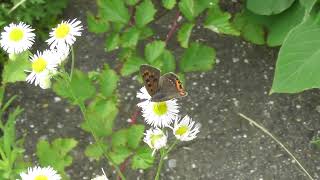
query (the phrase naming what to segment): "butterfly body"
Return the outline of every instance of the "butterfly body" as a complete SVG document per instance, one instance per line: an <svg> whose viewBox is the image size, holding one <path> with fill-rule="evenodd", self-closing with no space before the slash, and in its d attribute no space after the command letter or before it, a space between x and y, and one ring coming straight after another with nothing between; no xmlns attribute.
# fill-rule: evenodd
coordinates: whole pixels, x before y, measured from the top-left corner
<svg viewBox="0 0 320 180"><path fill-rule="evenodd" d="M144 84L148 92L151 97L151 101L156 102L160 102L170 100L170 99L183 97L187 95L187 93L183 87L182 84L177 75L171 72L160 76L160 70L156 68L149 65L141 65L140 68L140 72L144 82Z"/></svg>

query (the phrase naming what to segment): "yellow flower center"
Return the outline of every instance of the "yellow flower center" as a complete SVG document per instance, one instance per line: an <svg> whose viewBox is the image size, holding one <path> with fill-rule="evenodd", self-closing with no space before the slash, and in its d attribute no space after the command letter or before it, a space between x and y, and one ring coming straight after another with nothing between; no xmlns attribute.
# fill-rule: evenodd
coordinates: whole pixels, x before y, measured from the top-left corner
<svg viewBox="0 0 320 180"><path fill-rule="evenodd" d="M23 40L24 33L21 29L17 28L16 28L12 30L9 35L10 40L17 42L21 40L22 38Z"/></svg>
<svg viewBox="0 0 320 180"><path fill-rule="evenodd" d="M188 130L188 126L184 125L183 125L179 127L175 132L176 135L180 135L181 136L185 134Z"/></svg>
<svg viewBox="0 0 320 180"><path fill-rule="evenodd" d="M153 106L153 109L154 113L158 115L158 116L165 115L163 114L167 113L167 106L166 102L155 102Z"/></svg>
<svg viewBox="0 0 320 180"><path fill-rule="evenodd" d="M58 26L55 32L56 39L57 38L64 38L69 34L70 30L70 25L65 23L63 23L59 25Z"/></svg>
<svg viewBox="0 0 320 180"><path fill-rule="evenodd" d="M43 71L43 69L44 71L47 65L47 62L41 57L39 57L39 58L33 61L32 66L33 71L36 71L34 72L39 73Z"/></svg>
<svg viewBox="0 0 320 180"><path fill-rule="evenodd" d="M163 134L156 134L158 135L153 134L152 136L151 134L151 145L154 146L157 140L158 140L163 137Z"/></svg>
<svg viewBox="0 0 320 180"><path fill-rule="evenodd" d="M39 175L35 177L34 180L48 180L48 177L44 175Z"/></svg>

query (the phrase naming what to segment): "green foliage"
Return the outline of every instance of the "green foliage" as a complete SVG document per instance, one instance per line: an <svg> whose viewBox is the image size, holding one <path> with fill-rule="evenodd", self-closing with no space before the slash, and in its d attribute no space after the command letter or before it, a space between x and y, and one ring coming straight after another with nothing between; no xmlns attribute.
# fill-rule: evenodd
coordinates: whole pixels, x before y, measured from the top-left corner
<svg viewBox="0 0 320 180"><path fill-rule="evenodd" d="M99 79L100 91L103 96L107 98L112 96L114 93L117 87L117 85L119 78L115 71L109 68L109 66L105 65L104 69L100 74Z"/></svg>
<svg viewBox="0 0 320 180"><path fill-rule="evenodd" d="M280 50L277 61L274 79L271 92L280 92L293 93L300 92L307 89L320 87L319 78L318 73L320 76L318 69L320 66L319 57L320 59L320 39L314 38L320 36L320 13L316 17L310 16L307 20L290 31Z"/></svg>
<svg viewBox="0 0 320 180"><path fill-rule="evenodd" d="M204 45L202 45L198 43L192 43L190 47L191 48L186 49L184 53L180 62L180 66L181 70L185 72L198 71L205 71L209 70L214 66L215 60L215 51L214 49Z"/></svg>
<svg viewBox="0 0 320 180"><path fill-rule="evenodd" d="M26 79L25 69L26 70L31 69L31 64L29 60L29 52L27 51L24 52L16 55L9 60L4 64L4 69L2 73L2 79L3 83L13 83L19 81L25 81Z"/></svg>
<svg viewBox="0 0 320 180"><path fill-rule="evenodd" d="M119 33L113 33L109 35L109 38L108 36L105 42L105 49L106 51L110 51L114 50L118 48L120 43L120 37Z"/></svg>
<svg viewBox="0 0 320 180"><path fill-rule="evenodd" d="M69 78L65 77L61 78L57 78L56 82L53 86L53 90L60 96L66 98L71 102L76 104L78 103L82 103L86 100L91 97L95 94L95 88L92 84L90 79L89 79L88 75L78 70L75 70L72 78L69 83Z"/></svg>
<svg viewBox="0 0 320 180"><path fill-rule="evenodd" d="M136 72L139 71L140 65L147 63L142 59L142 58L134 56L130 56L124 63L122 68L121 71L121 75L123 76L127 76L131 75L131 74Z"/></svg>
<svg viewBox="0 0 320 180"><path fill-rule="evenodd" d="M246 7L251 11L257 14L262 15L267 15L278 14L289 8L293 3L296 0L247 0L246 3Z"/></svg>
<svg viewBox="0 0 320 180"><path fill-rule="evenodd" d="M156 12L156 10L153 5L151 0L143 0L143 2L139 4L139 5L136 9L135 20L136 18L136 24L138 27L142 27L151 22L154 18L154 16Z"/></svg>
<svg viewBox="0 0 320 180"><path fill-rule="evenodd" d="M65 177L66 177L65 171L64 171L66 167L70 166L72 163L73 159L69 154L69 153L72 149L76 147L77 143L77 141L71 138L59 138L54 140L51 144L48 141L44 140L40 140L37 144L37 148L36 152L40 165L44 167L47 166L51 166Z"/></svg>
<svg viewBox="0 0 320 180"><path fill-rule="evenodd" d="M233 35L237 36L241 33L234 27L234 25L228 21L231 19L231 14L230 14L227 12L223 12L220 8L218 3L214 3L211 8L208 12L208 15L204 23L204 27L209 29L217 33Z"/></svg>
<svg viewBox="0 0 320 180"><path fill-rule="evenodd" d="M185 23L185 25L184 23L178 33L178 40L181 46L181 47L188 48L189 40L192 30L194 26L194 24L192 23Z"/></svg>
<svg viewBox="0 0 320 180"><path fill-rule="evenodd" d="M126 8L123 0L98 0L98 5L100 9L101 17L113 22L117 22L119 23L126 24L129 20L130 16L128 11L127 8Z"/></svg>
<svg viewBox="0 0 320 180"><path fill-rule="evenodd" d="M103 19L99 18L100 17L95 17L92 13L88 12L87 14L88 30L91 32L98 33L102 33L108 31L110 27L109 23Z"/></svg>
<svg viewBox="0 0 320 180"><path fill-rule="evenodd" d="M176 0L162 0L162 3L165 8L170 10L173 9L176 4Z"/></svg>
<svg viewBox="0 0 320 180"><path fill-rule="evenodd" d="M106 143L102 143L98 144L96 141L95 143L88 145L85 150L85 155L88 157L92 158L96 160L98 160L103 156L104 152L107 152L108 148L109 148L107 144Z"/></svg>
<svg viewBox="0 0 320 180"><path fill-rule="evenodd" d="M127 48L132 48L136 46L138 42L140 34L140 30L139 29L135 27L132 27L125 32L123 34L121 37L121 43L122 47Z"/></svg>
<svg viewBox="0 0 320 180"><path fill-rule="evenodd" d="M216 0L181 0L179 3L179 8L182 13L189 21L193 21L199 14L203 12L206 8L210 8L212 3L213 4L214 4Z"/></svg>
<svg viewBox="0 0 320 180"><path fill-rule="evenodd" d="M137 150L135 155L133 156L132 161L132 166L131 164L132 169L146 169L152 167L154 160L154 156L152 156L152 151L149 147L145 145L146 146L140 146Z"/></svg>
<svg viewBox="0 0 320 180"><path fill-rule="evenodd" d="M154 42L147 44L145 50L145 56L148 62L152 63L161 55L165 48L165 43L161 41L154 41Z"/></svg>

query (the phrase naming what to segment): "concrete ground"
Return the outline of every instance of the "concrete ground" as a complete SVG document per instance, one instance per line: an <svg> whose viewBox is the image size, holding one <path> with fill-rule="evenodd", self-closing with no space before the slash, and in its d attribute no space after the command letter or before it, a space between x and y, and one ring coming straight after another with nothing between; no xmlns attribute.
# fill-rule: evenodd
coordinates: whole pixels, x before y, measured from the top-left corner
<svg viewBox="0 0 320 180"><path fill-rule="evenodd" d="M255 127L249 125L247 121L238 116L240 112L252 118L265 127L291 150L315 179L319 179L320 161L320 150L310 144L310 140L319 134L320 120L320 94L318 90L311 90L297 94L280 94L268 95L272 82L277 53L277 49L254 45L237 38L218 35L202 28L196 28L192 35L192 40L198 40L217 49L217 64L213 70L205 73L188 73L186 77L187 81L186 88L190 95L180 101L182 114L188 114L195 120L203 124L198 138L190 143L180 144L169 156L162 173L162 179L181 179L185 180L208 179L221 179L258 180L283 179L298 180L307 178L285 151L269 137ZM110 179L116 179L114 174L104 161L100 162L88 161L83 152L85 147L92 139L90 135L81 130L79 126L82 120L79 109L71 106L64 100L59 98L50 90L45 90L24 83L20 83L9 86L8 95L19 94L19 104L26 110L17 123L19 134L26 134L26 140L25 144L28 156L36 163L35 153L36 143L39 138L47 138L51 140L58 137L72 137L78 140L79 144L72 154L74 158L74 163L67 171L72 179L91 179L96 173L101 174L100 168L104 167ZM115 53L107 53L103 50L105 35L98 35L90 33L86 29L75 45L76 53L76 67L84 71L88 71L103 67L104 62L110 64L114 67L117 62ZM118 90L121 95L120 112L117 120L117 127L128 126L127 120L134 111L137 100L134 93L142 86L130 77L121 79ZM72 0L64 15L65 18L78 18L86 23L86 11L90 10L95 11L95 1L83 0ZM157 23L152 25L158 36L163 40L168 31L168 27L175 12L162 17ZM125 173L131 179L152 179L155 170L134 172L127 169ZM173 39L169 45L178 60L183 51ZM139 123L143 118L139 117Z"/></svg>

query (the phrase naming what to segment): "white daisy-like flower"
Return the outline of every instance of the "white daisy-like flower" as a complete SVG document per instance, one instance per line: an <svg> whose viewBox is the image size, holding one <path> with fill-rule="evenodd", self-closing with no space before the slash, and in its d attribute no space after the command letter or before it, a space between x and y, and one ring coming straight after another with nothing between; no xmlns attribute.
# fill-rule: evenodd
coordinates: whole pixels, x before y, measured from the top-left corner
<svg viewBox="0 0 320 180"><path fill-rule="evenodd" d="M42 76L44 77L40 78L40 82L39 83L40 88L45 89L47 89L51 87L51 76L53 75L49 74L46 76Z"/></svg>
<svg viewBox="0 0 320 180"><path fill-rule="evenodd" d="M68 46L69 46L73 45L76 40L76 36L81 36L81 30L83 30L83 26L81 25L81 21L80 21L76 19L72 19L74 20L63 21L54 28L52 30L50 33L50 38L46 41L50 46L51 49L58 48L58 49L65 48Z"/></svg>
<svg viewBox="0 0 320 180"><path fill-rule="evenodd" d="M190 141L196 138L197 137L196 135L200 132L199 130L201 126L198 122L196 125L194 120L193 122L192 120L187 114L182 120L178 120L181 118L177 118L174 123L173 132L176 138L182 141Z"/></svg>
<svg viewBox="0 0 320 180"><path fill-rule="evenodd" d="M22 22L18 23L20 24L16 24L12 23L5 27L4 28L4 32L1 33L0 43L2 48L7 52L10 54L17 54L22 52L28 49L33 45L35 37L35 34L31 31L35 31L30 26Z"/></svg>
<svg viewBox="0 0 320 180"><path fill-rule="evenodd" d="M142 107L142 115L145 119L146 123L155 127L161 127L159 128L170 126L170 125L174 119L178 116L179 111L179 107L176 99L172 99L167 101L159 102L152 102L150 101L151 97L148 93L145 87L144 87L139 90L141 91L137 93L137 97L142 100L145 100L142 102L138 103L138 107Z"/></svg>
<svg viewBox="0 0 320 180"><path fill-rule="evenodd" d="M148 130L147 130L145 134L144 141L146 143L150 146L149 147L153 149L153 151L152 155L154 155L155 151L162 148L163 147L165 147L167 143L167 137L161 129L157 128L156 129L152 128Z"/></svg>
<svg viewBox="0 0 320 180"><path fill-rule="evenodd" d="M71 47L67 46L63 48L57 48L51 50L55 53L56 53L57 56L56 61L57 59L57 64L59 64L59 65L67 59L70 53L70 48Z"/></svg>
<svg viewBox="0 0 320 180"><path fill-rule="evenodd" d="M20 174L22 180L61 180L61 177L53 168L49 167L45 167L43 168L39 167L36 167L32 168L28 168L27 172L26 173L24 172Z"/></svg>
<svg viewBox="0 0 320 180"><path fill-rule="evenodd" d="M57 68L58 59L57 61L58 55L53 51L49 50L45 50L43 53L38 51L37 53L32 56L30 60L32 63L32 69L31 73L27 76L26 81L31 84L35 83L36 86L40 84L40 83L44 83L43 81L50 76L56 72L56 66Z"/></svg>

